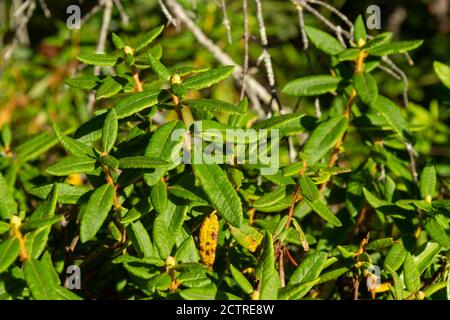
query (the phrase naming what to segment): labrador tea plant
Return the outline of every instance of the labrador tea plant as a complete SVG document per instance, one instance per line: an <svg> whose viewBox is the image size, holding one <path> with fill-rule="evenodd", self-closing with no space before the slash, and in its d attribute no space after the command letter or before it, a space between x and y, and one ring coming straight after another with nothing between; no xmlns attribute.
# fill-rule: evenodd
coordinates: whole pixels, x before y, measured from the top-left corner
<svg viewBox="0 0 450 320"><path fill-rule="evenodd" d="M64 130L54 123L53 134L44 133L18 146L11 145L11 130L5 126L2 130L2 152L0 183L0 298L5 299L89 299L93 298L148 299L274 299L330 298L426 299L442 289L450 290L448 257L450 201L439 195L440 185L434 165L417 158L414 148L415 128L406 120L404 109L380 93L373 72L388 55L403 54L420 46L421 41L391 41L393 34L386 32L373 37L367 35L362 18L357 17L349 49L329 33L306 25L305 31L311 43L329 58L329 73L299 78L286 83L282 94L305 98L327 95L331 102L320 115L313 116L298 112L275 114L266 119L259 119L245 98L235 104L219 100L198 98L210 87L226 79L233 71L232 65L215 68L167 67L161 61L162 49L153 43L164 29L159 27L129 42L112 33L112 39L116 51L106 54L81 53L76 57L81 63L115 70L111 75L82 75L65 80L67 86L95 91L95 100L107 99L110 108L97 111L94 117L74 130ZM36 187L21 184L40 170L32 161L57 144L67 152L46 169L45 182ZM256 162L236 161L254 153L264 142L268 150L267 157L278 157L280 167L269 174L264 173L267 164L258 157ZM71 290L71 274L66 271L72 265L79 266L82 288ZM265 131L266 142L246 134L251 128L257 133ZM208 149L210 158L200 157L201 161L191 161L197 153ZM30 197L35 200L32 211L21 210ZM289 138L301 135L304 140L290 147ZM241 134L225 140L226 133L238 128ZM444 78L447 66L438 65ZM294 148L294 160L286 155ZM223 152L230 144L234 145L230 152Z"/></svg>

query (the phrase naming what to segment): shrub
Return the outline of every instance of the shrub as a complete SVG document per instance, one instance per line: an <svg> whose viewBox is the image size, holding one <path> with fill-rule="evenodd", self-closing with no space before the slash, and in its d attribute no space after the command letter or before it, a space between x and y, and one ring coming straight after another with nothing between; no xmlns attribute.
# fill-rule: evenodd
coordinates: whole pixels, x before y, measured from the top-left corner
<svg viewBox="0 0 450 320"><path fill-rule="evenodd" d="M117 51L106 54L82 53L76 57L83 64L111 68L116 72L106 76L78 76L64 81L71 87L95 91L96 100L105 99L115 106L101 110L75 130L62 130L57 122L53 124L54 136L44 133L16 147L11 145L11 130L5 126L2 130L3 159L0 177L0 293L2 298L67 299L91 298L250 299L287 299L372 296L381 299L428 299L448 286L448 267L446 255L450 240L447 234L450 204L438 191L445 187L437 177L435 164L418 159L413 145L420 137L399 106L381 93L372 72L389 55L407 52L420 46L421 41L391 41L392 33L369 37L360 16L356 21L351 48L346 48L334 36L313 27L305 27L309 40L330 59L330 73L299 78L287 83L282 90L285 95L308 97L333 94L331 106L316 116L295 112L259 119L254 111L249 111L247 98L234 102L201 98L198 91L211 87L230 76L235 69L230 65L213 68L167 67L160 61L164 54L154 42L163 30L160 26L129 43L114 33L111 37ZM44 185L38 168L28 162L58 143L68 153L46 169L51 176ZM72 264L81 268L81 291L68 290L79 281L66 271ZM40 186L19 186L23 176L37 177ZM448 67L436 62L437 74L448 84ZM30 194L41 200L37 206L25 205ZM160 116L164 110L175 116L162 123ZM292 144L291 136L303 135L304 143ZM368 290L359 290L359 283L367 282Z"/></svg>

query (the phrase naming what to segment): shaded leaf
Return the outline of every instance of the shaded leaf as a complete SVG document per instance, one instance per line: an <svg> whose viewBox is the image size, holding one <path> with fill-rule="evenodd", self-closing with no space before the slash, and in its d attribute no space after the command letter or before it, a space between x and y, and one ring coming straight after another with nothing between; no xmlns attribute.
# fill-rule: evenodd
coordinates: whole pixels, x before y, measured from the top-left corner
<svg viewBox="0 0 450 320"><path fill-rule="evenodd" d="M315 75L296 79L289 82L284 86L282 92L289 95L298 96L314 96L323 94L335 91L343 78L329 75Z"/></svg>
<svg viewBox="0 0 450 320"><path fill-rule="evenodd" d="M102 130L102 142L103 152L109 153L110 151L113 147L117 137L118 129L118 121L115 109L111 109L108 113L108 114L105 120Z"/></svg>
<svg viewBox="0 0 450 320"><path fill-rule="evenodd" d="M365 104L369 105L375 101L378 95L378 89L377 84L375 80L371 74L367 72L359 72L354 75L353 79L353 83L355 88L358 95Z"/></svg>
<svg viewBox="0 0 450 320"><path fill-rule="evenodd" d="M94 191L90 197L81 218L80 231L80 238L82 243L86 242L94 238L97 233L100 229L107 217L109 211L113 203L114 191L113 187L109 184L105 184Z"/></svg>
<svg viewBox="0 0 450 320"><path fill-rule="evenodd" d="M229 76L234 71L234 66L220 66L220 67L203 72L184 80L183 86L188 89L201 89L209 87L221 81Z"/></svg>
<svg viewBox="0 0 450 320"><path fill-rule="evenodd" d="M217 164L192 164L195 175L199 180L202 188L213 206L216 208L219 213L227 222L236 227L242 226L243 218L242 205L239 197L225 174Z"/></svg>

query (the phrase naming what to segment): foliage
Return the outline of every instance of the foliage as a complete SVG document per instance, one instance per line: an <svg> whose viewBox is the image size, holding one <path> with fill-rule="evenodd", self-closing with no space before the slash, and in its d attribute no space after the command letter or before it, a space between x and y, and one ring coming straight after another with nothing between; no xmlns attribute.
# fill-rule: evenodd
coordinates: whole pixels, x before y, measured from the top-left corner
<svg viewBox="0 0 450 320"><path fill-rule="evenodd" d="M32 137L15 137L17 130L4 124L1 131L2 155L0 165L0 299L292 299L315 298L346 299L354 297L385 299L443 299L450 294L448 253L450 211L448 154L440 157L432 154L433 146L448 143L448 112L442 115L435 100L428 109L411 102L405 109L383 88L384 76L376 67L388 56L412 51L422 44L421 40L393 41L390 34L384 33L371 37L360 15L356 20L351 47L345 48L337 37L315 26L305 26L307 37L327 67L318 73L290 79L282 85L282 101L290 103L295 97L308 105L308 111L292 108L289 113L274 112L269 119L260 119L247 98L238 100L236 94L227 96L229 78L236 69L232 66L204 67L169 64L175 58L157 42L167 36L162 25L134 37L113 33L110 38L115 48L104 54L94 53L90 47L76 54L76 59L87 67L73 76L65 78L64 100L82 103L92 90L98 104L104 106L91 117L82 113L81 120L53 121L52 130ZM210 133L249 128L280 130L280 167L272 174L264 174L265 163L196 163L197 145L225 144ZM446 94L450 81L449 66L436 60L433 68L442 83L439 88ZM81 290L70 290L65 287L71 279L66 269L71 265L81 266ZM252 153L252 138L236 137L241 149L230 156L235 160L243 153ZM312 97L326 103L320 112L312 116ZM90 67L102 67L110 72L93 76ZM367 289L366 280L381 284ZM39 97L45 102L46 85ZM373 266L381 268L378 275Z"/></svg>

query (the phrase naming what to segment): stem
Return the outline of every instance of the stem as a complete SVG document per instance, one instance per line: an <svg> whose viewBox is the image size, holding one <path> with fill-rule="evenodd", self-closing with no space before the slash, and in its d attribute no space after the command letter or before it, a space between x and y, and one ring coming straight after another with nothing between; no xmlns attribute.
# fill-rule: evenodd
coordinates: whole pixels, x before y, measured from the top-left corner
<svg viewBox="0 0 450 320"><path fill-rule="evenodd" d="M334 147L333 152L328 165L329 167L333 167L336 163L339 152L345 137L345 133L339 138ZM355 69L355 73L360 73L364 71L364 61L368 55L366 51L362 49L359 52L356 62ZM356 99L357 94L354 88L352 91L347 102L343 116L348 119L350 118L351 108ZM326 183L321 185L321 190L325 189Z"/></svg>
<svg viewBox="0 0 450 320"><path fill-rule="evenodd" d="M113 202L116 214L116 220L115 218L116 225L119 229L121 233L122 237L120 241L120 243L125 243L126 241L126 231L124 227L120 222L119 224L120 215L122 208L121 204L119 203L117 189L117 184L115 184L109 168L105 166L102 166L103 172L104 172L107 184L111 185L113 187L114 193L113 198Z"/></svg>
<svg viewBox="0 0 450 320"><path fill-rule="evenodd" d="M286 223L285 229L286 227L287 229L290 225L294 210L295 204L296 204L299 193L299 187L297 184L295 190L294 194L293 199L289 208L288 219Z"/></svg>
<svg viewBox="0 0 450 320"><path fill-rule="evenodd" d="M287 247L283 244L284 254L285 252L287 259L288 257L289 262L296 267L298 267L298 263L295 260L290 253Z"/></svg>
<svg viewBox="0 0 450 320"><path fill-rule="evenodd" d="M279 259L279 273L281 285L281 287L285 287L285 279L284 262L284 257L283 250L280 250Z"/></svg>
<svg viewBox="0 0 450 320"><path fill-rule="evenodd" d="M144 91L143 88L143 82L140 81L138 69L133 65L132 67L132 71L133 75L132 75L134 82L135 80L136 87L136 91L140 92Z"/></svg>
<svg viewBox="0 0 450 320"><path fill-rule="evenodd" d="M20 250L20 260L23 261L27 260L28 258L28 256L25 243L25 238L22 234L19 229L14 228L14 236L19 240Z"/></svg>

